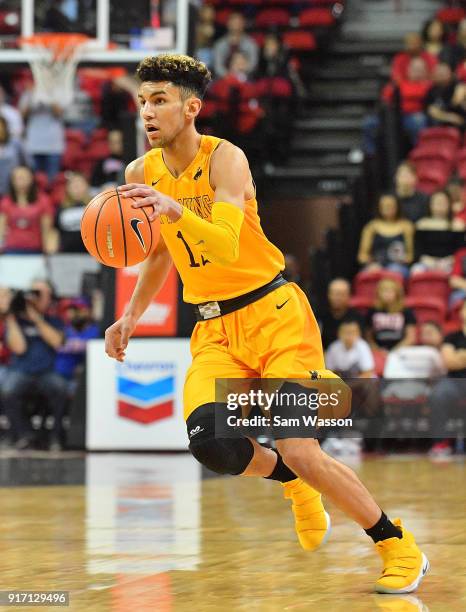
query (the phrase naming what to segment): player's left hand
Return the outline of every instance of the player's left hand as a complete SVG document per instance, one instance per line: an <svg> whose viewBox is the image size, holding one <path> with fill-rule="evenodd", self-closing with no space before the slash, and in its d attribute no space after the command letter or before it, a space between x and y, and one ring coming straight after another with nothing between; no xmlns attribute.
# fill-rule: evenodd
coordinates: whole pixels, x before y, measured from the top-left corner
<svg viewBox="0 0 466 612"><path fill-rule="evenodd" d="M117 189L121 196L125 198L131 197L139 199L132 204L133 208L151 207L154 210L148 216L150 223L161 215L167 215L171 221L177 221L181 216L182 210L182 206L172 198L160 192L145 184L129 183L118 187Z"/></svg>

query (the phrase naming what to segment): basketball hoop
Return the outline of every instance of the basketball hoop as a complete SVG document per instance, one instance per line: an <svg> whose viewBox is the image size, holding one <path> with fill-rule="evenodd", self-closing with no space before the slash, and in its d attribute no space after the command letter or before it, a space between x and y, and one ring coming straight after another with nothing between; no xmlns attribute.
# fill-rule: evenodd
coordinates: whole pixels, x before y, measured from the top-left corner
<svg viewBox="0 0 466 612"><path fill-rule="evenodd" d="M49 104L57 103L62 107L70 104L74 97L74 81L77 65L90 38L84 34L70 33L43 33L21 38L20 42L23 49L34 52L29 61L34 80L34 101Z"/></svg>

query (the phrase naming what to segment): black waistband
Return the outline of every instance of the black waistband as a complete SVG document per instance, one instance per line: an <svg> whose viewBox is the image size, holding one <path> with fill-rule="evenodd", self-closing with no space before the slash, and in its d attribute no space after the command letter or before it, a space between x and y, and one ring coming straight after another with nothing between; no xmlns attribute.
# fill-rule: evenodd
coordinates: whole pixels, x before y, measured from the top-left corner
<svg viewBox="0 0 466 612"><path fill-rule="evenodd" d="M228 314L244 307L263 297L275 289L289 282L279 273L274 279L265 285L243 295L223 301L212 301L200 304L194 305L194 308L197 321L202 321Z"/></svg>

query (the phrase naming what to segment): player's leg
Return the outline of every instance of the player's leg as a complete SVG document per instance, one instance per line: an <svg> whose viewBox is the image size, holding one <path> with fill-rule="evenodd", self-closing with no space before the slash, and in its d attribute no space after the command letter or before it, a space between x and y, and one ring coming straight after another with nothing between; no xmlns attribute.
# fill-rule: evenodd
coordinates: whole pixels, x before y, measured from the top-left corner
<svg viewBox="0 0 466 612"><path fill-rule="evenodd" d="M191 340L192 364L187 374L184 391L184 404L190 451L196 459L208 468L217 473L226 474L263 477L285 483L296 480L296 476L284 463L278 452L259 444L254 440L242 437L223 438L216 433L215 384L216 379L244 379L257 377L257 373L235 359L227 349L228 343L221 318L199 323L195 329Z"/></svg>
<svg viewBox="0 0 466 612"><path fill-rule="evenodd" d="M417 587L428 567L427 560L416 545L413 536L402 528L400 521L391 522L379 507L372 496L351 469L326 455L315 439L287 437L277 441L277 447L288 467L310 486L328 496L336 506L360 524L375 543L384 561L384 571L375 588L381 592L409 592ZM319 330L306 296L292 283L278 289L261 301L261 312L268 322L270 341L274 350L267 352L261 371L263 378L283 378L302 379L311 378L311 371L318 370L324 376L333 374L325 371ZM285 306L277 310L275 300L279 306L286 302ZM306 393L306 386L301 386L302 391Z"/></svg>

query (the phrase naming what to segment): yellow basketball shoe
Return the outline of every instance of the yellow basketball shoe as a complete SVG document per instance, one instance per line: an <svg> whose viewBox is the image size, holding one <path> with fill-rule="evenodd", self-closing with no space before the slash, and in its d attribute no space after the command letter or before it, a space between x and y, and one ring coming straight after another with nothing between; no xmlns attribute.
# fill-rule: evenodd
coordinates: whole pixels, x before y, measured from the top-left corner
<svg viewBox="0 0 466 612"><path fill-rule="evenodd" d="M284 498L292 500L292 509L295 519L295 527L299 541L303 549L310 551L314 550L326 542L330 534L331 528L331 524L330 517L324 508L321 498L321 494L307 484L299 478L286 483L282 483L284 490Z"/></svg>
<svg viewBox="0 0 466 612"><path fill-rule="evenodd" d="M402 538L393 537L376 543L376 549L382 558L384 567L381 576L375 584L375 590L380 593L393 594L409 593L417 589L429 568L429 563L427 558L421 551L417 545L412 534L403 527L400 519L395 519L392 523L402 531Z"/></svg>

